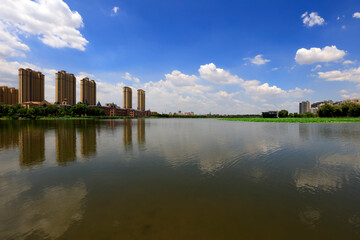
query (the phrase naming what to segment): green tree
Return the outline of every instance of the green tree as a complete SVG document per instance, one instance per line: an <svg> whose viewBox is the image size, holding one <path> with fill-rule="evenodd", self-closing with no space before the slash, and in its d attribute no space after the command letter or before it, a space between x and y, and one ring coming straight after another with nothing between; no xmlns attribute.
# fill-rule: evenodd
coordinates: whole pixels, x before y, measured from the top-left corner
<svg viewBox="0 0 360 240"><path fill-rule="evenodd" d="M283 110L279 111L278 115L280 119L281 118L287 118L289 114L287 110Z"/></svg>
<svg viewBox="0 0 360 240"><path fill-rule="evenodd" d="M342 111L341 107L335 106L334 105L334 109L333 107L334 111L333 116L336 117L341 117L342 115Z"/></svg>
<svg viewBox="0 0 360 240"><path fill-rule="evenodd" d="M306 112L304 115L304 117L309 118L311 118L315 117L315 114L314 114L310 112Z"/></svg>
<svg viewBox="0 0 360 240"><path fill-rule="evenodd" d="M14 110L14 109L10 107L7 114L8 116L12 116L16 114L16 110Z"/></svg>
<svg viewBox="0 0 360 240"><path fill-rule="evenodd" d="M335 110L334 106L333 106L329 104L325 104L321 106L320 107L318 111L319 118L320 117L333 117L334 115Z"/></svg>
<svg viewBox="0 0 360 240"><path fill-rule="evenodd" d="M60 107L58 110L58 114L61 116L67 116L71 115L71 108L69 107Z"/></svg>
<svg viewBox="0 0 360 240"><path fill-rule="evenodd" d="M18 108L17 112L20 116L24 117L27 113L27 109L23 107L19 109Z"/></svg>
<svg viewBox="0 0 360 240"><path fill-rule="evenodd" d="M8 106L1 103L0 104L0 114L1 116L5 116L8 115L9 107Z"/></svg>
<svg viewBox="0 0 360 240"><path fill-rule="evenodd" d="M88 107L84 104L80 103L82 104L78 104L74 106L72 106L70 111L72 116L81 116L86 114Z"/></svg>
<svg viewBox="0 0 360 240"><path fill-rule="evenodd" d="M27 114L31 116L36 116L37 113L35 108L33 107L31 107L27 109Z"/></svg>
<svg viewBox="0 0 360 240"><path fill-rule="evenodd" d="M351 117L360 117L360 105L356 104L352 104L350 108L349 107L348 115Z"/></svg>
<svg viewBox="0 0 360 240"><path fill-rule="evenodd" d="M56 116L58 113L58 109L57 105L50 105L46 107L47 114L52 116Z"/></svg>
<svg viewBox="0 0 360 240"><path fill-rule="evenodd" d="M349 110L353 104L347 103L342 105L341 104L342 116L344 117L349 116Z"/></svg>

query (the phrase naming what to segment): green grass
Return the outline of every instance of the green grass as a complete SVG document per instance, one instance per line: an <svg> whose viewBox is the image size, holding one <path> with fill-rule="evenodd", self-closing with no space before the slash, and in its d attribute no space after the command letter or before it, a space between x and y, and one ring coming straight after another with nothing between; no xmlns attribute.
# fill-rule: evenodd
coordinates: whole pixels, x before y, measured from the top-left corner
<svg viewBox="0 0 360 240"><path fill-rule="evenodd" d="M231 121L252 122L268 122L297 123L347 123L360 122L360 118L223 118L219 120L223 120Z"/></svg>

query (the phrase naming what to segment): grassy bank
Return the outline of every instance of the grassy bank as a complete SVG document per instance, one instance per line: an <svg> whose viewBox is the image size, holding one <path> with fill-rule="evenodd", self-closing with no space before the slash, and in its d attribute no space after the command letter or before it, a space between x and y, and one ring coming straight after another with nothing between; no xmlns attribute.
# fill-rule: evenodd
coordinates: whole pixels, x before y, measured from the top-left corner
<svg viewBox="0 0 360 240"><path fill-rule="evenodd" d="M360 118L349 118L346 117L342 118L223 118L219 120L223 120L232 121L251 122L273 122L294 123L347 123L360 122Z"/></svg>

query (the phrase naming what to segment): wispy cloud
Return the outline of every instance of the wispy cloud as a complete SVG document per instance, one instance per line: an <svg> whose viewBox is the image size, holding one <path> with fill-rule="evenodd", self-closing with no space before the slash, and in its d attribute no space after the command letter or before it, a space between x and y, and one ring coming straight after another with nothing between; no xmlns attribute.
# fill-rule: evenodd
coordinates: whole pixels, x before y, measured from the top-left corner
<svg viewBox="0 0 360 240"><path fill-rule="evenodd" d="M112 11L111 15L114 16L118 14L119 8L118 6L114 6L112 9Z"/></svg>
<svg viewBox="0 0 360 240"><path fill-rule="evenodd" d="M257 55L253 58L244 58L244 60L248 60L253 64L257 65L261 65L266 64L266 63L272 61L268 59L264 59L263 57L264 56L260 54L258 55Z"/></svg>

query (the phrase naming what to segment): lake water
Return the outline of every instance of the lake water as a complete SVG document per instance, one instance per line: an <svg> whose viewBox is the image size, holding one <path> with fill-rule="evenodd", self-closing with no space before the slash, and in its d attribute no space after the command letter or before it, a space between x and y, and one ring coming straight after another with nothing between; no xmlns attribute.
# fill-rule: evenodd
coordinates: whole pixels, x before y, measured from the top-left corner
<svg viewBox="0 0 360 240"><path fill-rule="evenodd" d="M231 239L360 239L360 124L306 124L229 122L211 119L136 119L132 120L26 121L0 121L0 239L188 239Z"/></svg>

